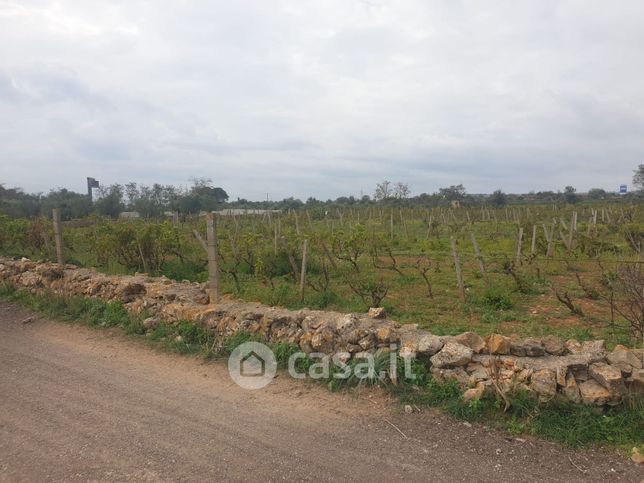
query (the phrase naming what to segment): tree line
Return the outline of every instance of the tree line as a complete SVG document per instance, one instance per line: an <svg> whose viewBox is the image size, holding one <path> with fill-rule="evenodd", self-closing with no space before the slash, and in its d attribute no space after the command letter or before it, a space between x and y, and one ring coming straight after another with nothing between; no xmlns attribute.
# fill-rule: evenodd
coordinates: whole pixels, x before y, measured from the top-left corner
<svg viewBox="0 0 644 483"><path fill-rule="evenodd" d="M231 201L228 194L223 188L214 186L210 179L203 178L193 179L190 187L180 187L155 183L151 186L134 183L116 184L99 187L97 199L93 202L87 195L60 188L51 191L47 194L38 193L34 194L26 193L21 188L8 188L0 182L0 213L13 217L50 216L52 207L60 207L63 220L80 218L93 214L116 217L123 211L134 211L144 218L158 217L167 212L178 212L182 214L193 214L225 208L287 210L318 207L326 209L349 206L380 205L436 207L449 206L455 202L465 206L488 205L500 207L510 204L543 203L560 203L573 204L584 201L616 200L631 201L641 200L644 195L644 164L640 164L635 171L632 184L636 190L624 195L597 188L590 189L587 193L580 193L572 186L566 186L563 191L542 191L523 194L508 194L499 189L490 194L469 194L462 184L444 187L433 193L422 193L413 197L408 183L384 180L376 185L373 196L366 194L359 197L351 196L341 196L335 199L321 200L311 197L303 201L297 198L289 197L279 201L251 201L241 198Z"/></svg>

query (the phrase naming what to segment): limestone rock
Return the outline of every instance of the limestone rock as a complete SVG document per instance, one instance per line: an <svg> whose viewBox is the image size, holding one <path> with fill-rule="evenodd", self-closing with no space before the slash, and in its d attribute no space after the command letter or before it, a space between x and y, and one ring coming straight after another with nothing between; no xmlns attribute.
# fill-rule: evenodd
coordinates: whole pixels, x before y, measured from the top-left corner
<svg viewBox="0 0 644 483"><path fill-rule="evenodd" d="M442 338L438 336L430 334L421 336L417 341L416 348L417 353L424 355L433 355L439 352L444 346L444 342Z"/></svg>
<svg viewBox="0 0 644 483"><path fill-rule="evenodd" d="M604 340L595 340L591 341L584 341L581 346L581 352L586 353L605 353L605 344Z"/></svg>
<svg viewBox="0 0 644 483"><path fill-rule="evenodd" d="M569 400L576 403L581 403L581 396L579 388L575 379L572 374L568 374L566 378L565 383L561 391L564 396Z"/></svg>
<svg viewBox="0 0 644 483"><path fill-rule="evenodd" d="M474 352L468 347L455 342L447 342L440 351L430 358L433 367L442 368L448 367L463 366L470 362Z"/></svg>
<svg viewBox="0 0 644 483"><path fill-rule="evenodd" d="M487 347L487 351L491 354L501 354L501 355L510 353L510 339L504 336L496 334L491 334L485 338L486 343Z"/></svg>
<svg viewBox="0 0 644 483"><path fill-rule="evenodd" d="M117 295L122 303L127 303L131 302L136 298L142 296L146 293L146 287L141 283L132 282L134 283L128 283L123 286L117 291Z"/></svg>
<svg viewBox="0 0 644 483"><path fill-rule="evenodd" d="M644 464L644 455L641 454L638 447L633 447L631 453L631 461L636 464L640 465Z"/></svg>
<svg viewBox="0 0 644 483"><path fill-rule="evenodd" d="M479 383L473 388L471 388L465 391L462 396L464 401L469 401L475 399L480 399L483 395L485 391L485 386L483 383Z"/></svg>
<svg viewBox="0 0 644 483"><path fill-rule="evenodd" d="M385 308L381 307L373 307L369 309L368 313L368 317L374 318L377 319L382 319L386 317L387 316Z"/></svg>
<svg viewBox="0 0 644 483"><path fill-rule="evenodd" d="M564 346L568 353L573 354L581 353L582 351L582 346L577 340L573 339L568 339L564 344Z"/></svg>
<svg viewBox="0 0 644 483"><path fill-rule="evenodd" d="M144 319L142 323L144 328L147 330L152 330L158 326L160 322L158 318L154 317L149 317L145 319Z"/></svg>
<svg viewBox="0 0 644 483"><path fill-rule="evenodd" d="M553 397L556 393L557 386L555 372L550 369L543 369L532 373L531 379L530 388L538 394L541 399L548 399Z"/></svg>
<svg viewBox="0 0 644 483"><path fill-rule="evenodd" d="M379 343L388 343L392 340L393 334L393 330L389 327L380 327L376 332L376 337Z"/></svg>
<svg viewBox="0 0 644 483"><path fill-rule="evenodd" d="M354 314L345 314L336 319L336 330L339 332L348 332L355 329L356 323L356 318Z"/></svg>
<svg viewBox="0 0 644 483"><path fill-rule="evenodd" d="M589 366L589 373L593 379L599 383L613 394L622 393L624 388L624 386L621 371L617 368L604 363L595 363Z"/></svg>
<svg viewBox="0 0 644 483"><path fill-rule="evenodd" d="M571 373L573 374L575 378L578 382L582 382L588 380L590 377L588 373L588 367L586 366L584 367L575 367L571 368Z"/></svg>
<svg viewBox="0 0 644 483"><path fill-rule="evenodd" d="M477 334L473 332L465 332L454 337L454 341L470 348L476 353L482 352L485 347L485 342L482 337Z"/></svg>
<svg viewBox="0 0 644 483"><path fill-rule="evenodd" d="M466 387L469 382L469 378L466 372L462 367L450 368L442 368L432 367L430 372L434 378L439 382L446 382L450 380L454 380L458 382L461 387Z"/></svg>
<svg viewBox="0 0 644 483"><path fill-rule="evenodd" d="M313 336L313 333L309 332L304 332L301 337L299 343L300 349L306 353L310 353L313 352L313 348L311 344Z"/></svg>
<svg viewBox="0 0 644 483"><path fill-rule="evenodd" d="M622 373L628 375L632 373L633 369L642 369L642 361L630 350L623 346L618 346L606 356L608 363L612 366L616 367L622 371Z"/></svg>
<svg viewBox="0 0 644 483"><path fill-rule="evenodd" d="M205 305L209 304L210 299L209 294L204 291L201 291L193 297L192 301L198 304Z"/></svg>
<svg viewBox="0 0 644 483"><path fill-rule="evenodd" d="M538 339L529 338L524 340L511 340L510 346L510 350L511 354L518 356L524 357L526 356L531 357L535 357L542 356L545 352L545 350Z"/></svg>
<svg viewBox="0 0 644 483"><path fill-rule="evenodd" d="M568 367L564 366L558 366L556 369L556 380L558 385L561 386L565 386L566 384L567 375L568 371Z"/></svg>
<svg viewBox="0 0 644 483"><path fill-rule="evenodd" d="M553 335L549 335L542 338L542 344L545 350L548 354L555 355L563 355L566 351L562 339Z"/></svg>
<svg viewBox="0 0 644 483"><path fill-rule="evenodd" d="M487 369L480 363L476 362L471 362L467 364L466 369L469 375L471 380L476 382L485 380L489 378L489 373Z"/></svg>
<svg viewBox="0 0 644 483"><path fill-rule="evenodd" d="M634 369L631 374L631 375L627 380L628 385L631 390L638 392L644 392L644 369Z"/></svg>
<svg viewBox="0 0 644 483"><path fill-rule="evenodd" d="M373 333L369 333L368 335L363 338L359 341L358 340L358 345L365 351L372 349L376 346L376 338L374 334Z"/></svg>
<svg viewBox="0 0 644 483"><path fill-rule="evenodd" d="M593 379L588 380L579 384L579 389L582 401L585 404L603 406L611 401L611 393Z"/></svg>

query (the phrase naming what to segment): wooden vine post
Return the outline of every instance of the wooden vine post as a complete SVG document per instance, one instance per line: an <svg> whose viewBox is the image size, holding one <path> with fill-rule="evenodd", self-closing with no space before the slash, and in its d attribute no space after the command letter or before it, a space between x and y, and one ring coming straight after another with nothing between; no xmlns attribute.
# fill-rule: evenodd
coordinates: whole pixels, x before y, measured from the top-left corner
<svg viewBox="0 0 644 483"><path fill-rule="evenodd" d="M551 257L553 256L554 248L554 242L553 238L554 232L554 223L550 232L548 229L545 224L542 224L547 243L547 248L546 257L550 258Z"/></svg>
<svg viewBox="0 0 644 483"><path fill-rule="evenodd" d="M208 273L208 283L209 299L210 303L218 303L220 299L219 282L219 273L217 255L217 236L215 218L215 214L211 212L207 214L207 241Z"/></svg>
<svg viewBox="0 0 644 483"><path fill-rule="evenodd" d="M531 256L534 256L536 252L536 247L537 229L537 225L533 225L532 235L531 244Z"/></svg>
<svg viewBox="0 0 644 483"><path fill-rule="evenodd" d="M523 231L524 231L523 227L520 227L519 229L517 242L517 246L515 262L518 266L521 262L521 254L523 235Z"/></svg>
<svg viewBox="0 0 644 483"><path fill-rule="evenodd" d="M304 294L306 281L306 277L308 254L308 239L304 239L302 247L302 260L300 278L300 301L303 302L304 300Z"/></svg>
<svg viewBox="0 0 644 483"><path fill-rule="evenodd" d="M465 293L464 284L460 260L457 250L456 240L452 235L450 239L452 253L454 261L460 300L464 303L465 301Z"/></svg>
<svg viewBox="0 0 644 483"><path fill-rule="evenodd" d="M486 272L483 259L481 253L479 246L475 237L474 232L471 232L471 240L475 251L476 257L479 267L481 274L487 286L489 286L489 279Z"/></svg>
<svg viewBox="0 0 644 483"><path fill-rule="evenodd" d="M57 263L62 264L64 263L63 257L62 238L61 218L60 213L60 208L53 208L52 213L53 226L54 232Z"/></svg>

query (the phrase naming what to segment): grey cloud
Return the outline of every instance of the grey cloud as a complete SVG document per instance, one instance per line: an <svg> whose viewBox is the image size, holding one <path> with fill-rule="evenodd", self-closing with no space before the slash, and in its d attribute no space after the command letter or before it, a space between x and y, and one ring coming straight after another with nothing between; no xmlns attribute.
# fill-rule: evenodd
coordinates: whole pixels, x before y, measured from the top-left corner
<svg viewBox="0 0 644 483"><path fill-rule="evenodd" d="M384 178L408 181L415 194L462 181L471 191L557 189L571 183L581 190L596 186L610 189L629 181L633 167L642 162L644 119L644 60L642 56L644 3L632 0L609 5L599 0L562 2L535 0L505 4L467 0L286 1L276 4L261 0L168 2L76 0L13 0L0 4L0 42L6 46L0 64L0 181L40 191L62 184L81 191L84 177L93 174L104 182L187 183L191 176L213 177L234 197L257 198L290 196L327 198L347 194L371 193L376 182Z"/></svg>

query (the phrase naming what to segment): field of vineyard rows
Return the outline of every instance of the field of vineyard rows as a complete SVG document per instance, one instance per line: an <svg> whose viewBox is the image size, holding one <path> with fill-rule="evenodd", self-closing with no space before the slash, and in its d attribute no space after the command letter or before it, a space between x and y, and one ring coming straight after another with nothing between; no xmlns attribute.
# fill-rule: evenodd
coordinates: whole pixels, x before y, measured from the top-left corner
<svg viewBox="0 0 644 483"><path fill-rule="evenodd" d="M602 336L610 343L641 343L644 308L642 254L644 243L644 213L643 206L599 204L571 206L537 205L493 209L486 207L425 208L372 207L304 210L216 217L221 290L225 296L292 308L307 307L360 313L374 306L385 306L390 317L403 323L414 323L439 335L471 330L482 333L540 335L552 333L581 340ZM207 255L197 235L205 239L205 217L157 220L114 220L94 217L63 222L64 258L68 262L110 273L146 272L179 280L207 281ZM0 218L0 255L56 260L51 220ZM300 286L305 239L307 244L306 277L302 298Z"/></svg>

